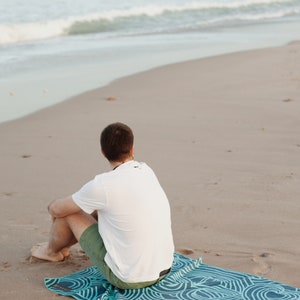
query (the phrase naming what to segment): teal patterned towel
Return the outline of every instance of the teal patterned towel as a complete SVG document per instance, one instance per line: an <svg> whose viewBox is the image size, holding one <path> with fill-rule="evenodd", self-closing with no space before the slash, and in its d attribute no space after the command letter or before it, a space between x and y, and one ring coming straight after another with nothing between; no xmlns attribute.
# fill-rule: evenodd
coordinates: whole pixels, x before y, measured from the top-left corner
<svg viewBox="0 0 300 300"><path fill-rule="evenodd" d="M121 290L114 287L103 278L96 267L91 267L70 275L59 278L45 278L44 282L48 289L58 294L71 297L82 300L161 300L166 299L199 300L203 299L234 300L293 300L300 299L300 289L289 286L260 277L207 265L202 263L201 259L194 260L179 254L175 253L172 271L159 283L150 287L136 290Z"/></svg>

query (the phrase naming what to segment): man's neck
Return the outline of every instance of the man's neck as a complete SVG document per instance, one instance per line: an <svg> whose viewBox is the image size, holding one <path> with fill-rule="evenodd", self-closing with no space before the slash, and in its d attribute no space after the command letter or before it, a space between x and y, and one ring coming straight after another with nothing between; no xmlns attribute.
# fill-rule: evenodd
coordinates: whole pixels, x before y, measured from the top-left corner
<svg viewBox="0 0 300 300"><path fill-rule="evenodd" d="M132 156L131 158L130 156L129 158L119 162L110 162L110 164L113 170L114 170L120 166L121 165L129 161L133 160Z"/></svg>

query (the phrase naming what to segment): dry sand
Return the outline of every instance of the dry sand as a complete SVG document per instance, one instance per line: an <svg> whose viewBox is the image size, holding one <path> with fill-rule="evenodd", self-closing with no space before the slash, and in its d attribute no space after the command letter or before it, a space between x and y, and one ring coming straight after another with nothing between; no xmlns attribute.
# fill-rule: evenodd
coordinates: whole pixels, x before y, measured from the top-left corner
<svg viewBox="0 0 300 300"><path fill-rule="evenodd" d="M259 275L300 288L300 200L300 43L293 43L284 47L239 53L175 64L159 68L119 80L106 87L92 91L22 119L0 125L1 151L0 162L1 198L0 223L1 240L0 299L58 299L55 295L45 289L43 285L43 277L62 276L91 265L89 259L75 247L70 258L60 263L42 262L29 258L31 245L47 240L50 221L46 207L51 200L74 192L97 173L108 170L109 166L99 153L98 133L109 123L119 121L127 123L134 129L136 137L136 159L147 162L156 172L170 200L176 249L194 258L201 255L205 263Z"/></svg>

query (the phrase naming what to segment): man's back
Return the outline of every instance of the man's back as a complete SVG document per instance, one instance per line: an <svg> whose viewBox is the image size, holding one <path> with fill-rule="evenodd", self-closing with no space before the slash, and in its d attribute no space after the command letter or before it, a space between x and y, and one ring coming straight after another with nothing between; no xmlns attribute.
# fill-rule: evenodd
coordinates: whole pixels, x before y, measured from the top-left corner
<svg viewBox="0 0 300 300"><path fill-rule="evenodd" d="M115 274L122 280L129 282L150 281L156 279L161 271L170 267L172 264L174 248L171 227L170 207L166 196L151 168L144 163L140 163L135 161L129 161L119 166L113 171L96 176L91 185L93 186L93 195L84 195L88 198L89 204L95 200L95 209L98 205L98 216L99 232L103 239L107 252L105 259L107 263ZM83 207L82 201L86 201L76 193L74 199Z"/></svg>

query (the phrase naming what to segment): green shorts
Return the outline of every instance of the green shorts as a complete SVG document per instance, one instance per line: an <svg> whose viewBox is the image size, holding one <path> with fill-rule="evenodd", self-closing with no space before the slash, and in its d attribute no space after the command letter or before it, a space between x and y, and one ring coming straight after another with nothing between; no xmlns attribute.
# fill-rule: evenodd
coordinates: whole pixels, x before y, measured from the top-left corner
<svg viewBox="0 0 300 300"><path fill-rule="evenodd" d="M98 229L98 224L93 224L85 230L81 236L79 241L80 245L86 254L97 267L100 271L103 276L113 285L121 289L137 289L142 288L153 285L162 279L162 278L152 281L147 282L131 283L126 283L121 280L114 274L106 263L104 259L107 252L101 236L100 235Z"/></svg>

